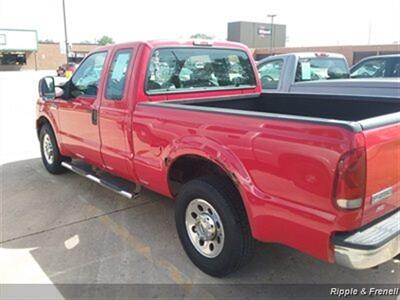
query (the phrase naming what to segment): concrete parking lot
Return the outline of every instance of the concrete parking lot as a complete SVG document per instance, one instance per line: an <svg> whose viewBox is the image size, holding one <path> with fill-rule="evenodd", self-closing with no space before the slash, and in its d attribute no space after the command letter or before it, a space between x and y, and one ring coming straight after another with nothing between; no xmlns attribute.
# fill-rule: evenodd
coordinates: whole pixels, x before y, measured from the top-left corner
<svg viewBox="0 0 400 300"><path fill-rule="evenodd" d="M218 279L205 275L192 264L181 247L175 230L173 202L148 190L142 191L140 197L134 200L128 200L72 173L54 176L46 172L41 163L34 127L34 112L36 95L37 79L45 73L26 72L14 73L0 72L1 128L0 132L1 176L1 240L0 247L1 283L19 283L86 284L93 283L200 284L244 284L248 283L273 284L378 284L399 284L400 261L395 259L375 269L356 271L325 263L284 246L272 244L259 244L254 258L251 263L238 272L226 278Z"/></svg>

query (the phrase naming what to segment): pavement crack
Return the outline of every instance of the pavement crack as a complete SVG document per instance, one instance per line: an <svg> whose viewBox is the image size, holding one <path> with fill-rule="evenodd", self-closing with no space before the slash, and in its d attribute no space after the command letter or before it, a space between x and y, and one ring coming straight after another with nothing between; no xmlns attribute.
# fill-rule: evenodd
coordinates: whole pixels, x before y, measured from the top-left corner
<svg viewBox="0 0 400 300"><path fill-rule="evenodd" d="M148 202L137 204L135 204L131 206L107 212L90 217L72 222L65 224L63 224L46 229L39 231L20 236L8 239L0 242L0 245L6 244L6 243L18 240L29 237L48 232L67 227L73 225L86 222L89 221L106 216L108 216L119 212L126 211L130 209L144 206L156 202L154 201L146 201Z"/></svg>

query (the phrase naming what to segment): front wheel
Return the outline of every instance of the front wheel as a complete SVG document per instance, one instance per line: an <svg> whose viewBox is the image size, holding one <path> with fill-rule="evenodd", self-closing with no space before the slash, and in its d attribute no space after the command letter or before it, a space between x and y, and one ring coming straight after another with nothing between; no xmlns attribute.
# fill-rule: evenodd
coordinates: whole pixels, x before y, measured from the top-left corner
<svg viewBox="0 0 400 300"><path fill-rule="evenodd" d="M254 241L252 237L244 207L239 194L230 181L218 177L207 177L193 180L184 185L178 195L175 210L175 220L179 237L185 251L194 264L204 272L214 277L222 277L234 272L249 261L254 251Z"/></svg>
<svg viewBox="0 0 400 300"><path fill-rule="evenodd" d="M46 124L41 127L39 136L40 146L42 161L45 167L50 173L55 174L60 174L68 171L61 165L62 161L66 161L70 158L65 157L60 154L54 133L50 125Z"/></svg>

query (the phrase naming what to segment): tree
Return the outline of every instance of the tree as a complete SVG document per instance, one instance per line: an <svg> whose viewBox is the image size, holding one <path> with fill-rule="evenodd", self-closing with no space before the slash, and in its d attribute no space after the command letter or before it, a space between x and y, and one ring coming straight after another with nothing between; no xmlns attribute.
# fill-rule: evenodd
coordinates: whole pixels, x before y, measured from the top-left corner
<svg viewBox="0 0 400 300"><path fill-rule="evenodd" d="M201 33L197 33L195 34L190 36L191 39L204 39L209 40L214 38L215 37L205 34Z"/></svg>
<svg viewBox="0 0 400 300"><path fill-rule="evenodd" d="M106 35L104 35L99 39L98 38L97 43L101 45L113 44L114 42L114 40L110 37Z"/></svg>

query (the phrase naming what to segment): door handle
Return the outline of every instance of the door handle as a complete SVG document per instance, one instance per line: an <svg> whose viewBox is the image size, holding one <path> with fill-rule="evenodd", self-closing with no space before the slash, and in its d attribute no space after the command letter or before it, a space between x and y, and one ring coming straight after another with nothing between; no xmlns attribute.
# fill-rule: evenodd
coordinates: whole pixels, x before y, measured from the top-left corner
<svg viewBox="0 0 400 300"><path fill-rule="evenodd" d="M97 125L98 117L97 109L92 109L91 114L91 120L93 125Z"/></svg>

